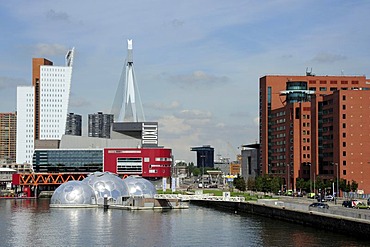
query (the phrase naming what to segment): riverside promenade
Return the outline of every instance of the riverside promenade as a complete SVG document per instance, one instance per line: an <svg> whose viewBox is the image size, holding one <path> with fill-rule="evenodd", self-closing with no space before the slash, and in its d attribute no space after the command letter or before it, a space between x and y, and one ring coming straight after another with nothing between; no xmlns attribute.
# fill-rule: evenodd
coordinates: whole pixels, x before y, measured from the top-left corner
<svg viewBox="0 0 370 247"><path fill-rule="evenodd" d="M315 201L313 200L301 199L286 197L281 197L276 199L261 199L254 201L237 202L233 201L195 200L190 201L192 204L228 211L232 213L247 214L253 214L272 218L276 219L327 230L348 235L356 236L362 238L368 238L368 234L370 233L370 210L363 209L343 208L339 200L337 205L332 202L327 203L330 209L314 208L308 206Z"/></svg>

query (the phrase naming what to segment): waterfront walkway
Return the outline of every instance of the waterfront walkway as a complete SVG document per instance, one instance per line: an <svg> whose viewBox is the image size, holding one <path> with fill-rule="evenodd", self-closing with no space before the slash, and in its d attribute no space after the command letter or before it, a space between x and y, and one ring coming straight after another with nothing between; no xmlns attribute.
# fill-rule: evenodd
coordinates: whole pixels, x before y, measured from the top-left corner
<svg viewBox="0 0 370 247"><path fill-rule="evenodd" d="M191 195L175 194L157 194L153 197L156 199L176 199L184 201L200 200L213 201L221 201L240 202L244 202L246 198L242 197L220 196L215 196L208 194Z"/></svg>

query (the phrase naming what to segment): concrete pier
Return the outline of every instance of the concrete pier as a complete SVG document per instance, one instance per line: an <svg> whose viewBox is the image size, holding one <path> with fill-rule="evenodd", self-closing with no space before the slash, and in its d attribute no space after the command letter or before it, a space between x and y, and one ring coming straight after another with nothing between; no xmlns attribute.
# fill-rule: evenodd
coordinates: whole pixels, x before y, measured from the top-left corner
<svg viewBox="0 0 370 247"><path fill-rule="evenodd" d="M365 209L361 216L362 211L354 210L353 213L357 213L357 218L339 214L334 214L335 209L317 209L309 208L308 205L290 205L283 202L279 202L278 200L266 200L255 202L250 201L246 202L218 201L195 200L191 200L191 203L196 205L209 207L228 211L233 213L248 214L253 214L291 222L314 227L342 233L348 235L356 236L362 238L367 238L370 231L370 217Z"/></svg>

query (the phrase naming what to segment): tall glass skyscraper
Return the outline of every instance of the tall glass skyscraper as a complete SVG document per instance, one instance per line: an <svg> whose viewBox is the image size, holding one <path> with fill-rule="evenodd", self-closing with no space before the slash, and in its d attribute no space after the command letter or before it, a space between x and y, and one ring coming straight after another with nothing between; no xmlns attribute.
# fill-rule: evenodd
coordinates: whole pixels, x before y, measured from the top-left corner
<svg viewBox="0 0 370 247"><path fill-rule="evenodd" d="M74 49L68 51L65 58L66 62L65 66L54 66L52 61L42 58L34 58L32 62L32 86L26 87L17 87L17 149L16 162L32 164L32 158L35 146L35 140L60 140L66 129L66 120L68 113L69 100L71 83Z"/></svg>

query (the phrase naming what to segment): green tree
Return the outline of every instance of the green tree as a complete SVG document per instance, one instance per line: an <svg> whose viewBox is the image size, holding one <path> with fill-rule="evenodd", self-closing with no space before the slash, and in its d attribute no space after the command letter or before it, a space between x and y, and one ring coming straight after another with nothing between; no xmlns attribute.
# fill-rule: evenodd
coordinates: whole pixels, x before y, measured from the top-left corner
<svg viewBox="0 0 370 247"><path fill-rule="evenodd" d="M257 191L262 191L263 187L263 178L262 176L258 176L255 181L255 187Z"/></svg>
<svg viewBox="0 0 370 247"><path fill-rule="evenodd" d="M237 189L241 191L246 191L246 184L244 178L239 175L238 174L237 178L234 178L233 182L233 186Z"/></svg>
<svg viewBox="0 0 370 247"><path fill-rule="evenodd" d="M193 174L193 176L199 176L201 174L201 170L199 168L195 167L192 172Z"/></svg>
<svg viewBox="0 0 370 247"><path fill-rule="evenodd" d="M280 189L281 189L282 183L282 179L279 177L273 177L271 180L270 184L270 188L273 193L277 194Z"/></svg>
<svg viewBox="0 0 370 247"><path fill-rule="evenodd" d="M252 191L256 190L256 180L254 178L250 177L249 177L247 181L247 186L248 190L252 190Z"/></svg>
<svg viewBox="0 0 370 247"><path fill-rule="evenodd" d="M317 177L316 180L316 189L324 190L323 189L325 188L325 184L324 183L320 177Z"/></svg>
<svg viewBox="0 0 370 247"><path fill-rule="evenodd" d="M356 192L358 188L358 183L356 181L352 180L350 188L351 188L351 191Z"/></svg>
<svg viewBox="0 0 370 247"><path fill-rule="evenodd" d="M346 191L346 180L342 178L341 178L339 182L339 189L342 191L350 192L348 191Z"/></svg>

